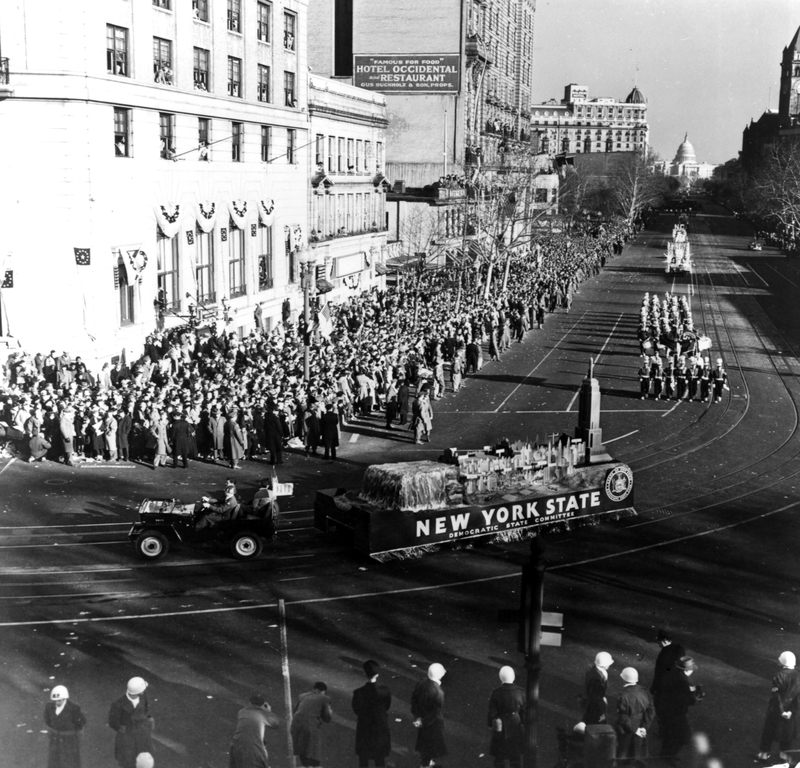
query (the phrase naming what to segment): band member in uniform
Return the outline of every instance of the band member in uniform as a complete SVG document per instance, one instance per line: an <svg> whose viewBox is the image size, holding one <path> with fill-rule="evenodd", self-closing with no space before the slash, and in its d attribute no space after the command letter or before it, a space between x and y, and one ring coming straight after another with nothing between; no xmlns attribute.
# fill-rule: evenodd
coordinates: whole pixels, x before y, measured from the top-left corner
<svg viewBox="0 0 800 768"><path fill-rule="evenodd" d="M652 381L654 399L659 400L661 399L663 387L663 375L660 357L655 356L652 364L650 373Z"/></svg>
<svg viewBox="0 0 800 768"><path fill-rule="evenodd" d="M677 385L677 396L679 400L685 399L687 397L689 374L686 362L686 358L684 355L680 355L676 371Z"/></svg>
<svg viewBox="0 0 800 768"><path fill-rule="evenodd" d="M716 362L716 368L711 374L711 380L713 383L713 402L717 403L721 401L723 389L725 390L729 390L729 386L727 383L727 374L723 366L723 362L720 357Z"/></svg>
<svg viewBox="0 0 800 768"><path fill-rule="evenodd" d="M697 397L698 388L702 370L702 366L699 357L693 356L691 359L691 364L689 372L689 392L688 396L689 400L693 400Z"/></svg>
<svg viewBox="0 0 800 768"><path fill-rule="evenodd" d="M711 373L710 362L709 358L707 356L703 361L703 365L700 376L700 399L704 402L708 402L709 398Z"/></svg>
<svg viewBox="0 0 800 768"><path fill-rule="evenodd" d="M672 361L672 357L668 358L666 367L664 371L664 382L665 398L670 401L675 395L676 386L675 371Z"/></svg>
<svg viewBox="0 0 800 768"><path fill-rule="evenodd" d="M650 388L650 370L646 359L644 359L641 368L640 366L639 373L640 391L641 399L645 399L649 396Z"/></svg>

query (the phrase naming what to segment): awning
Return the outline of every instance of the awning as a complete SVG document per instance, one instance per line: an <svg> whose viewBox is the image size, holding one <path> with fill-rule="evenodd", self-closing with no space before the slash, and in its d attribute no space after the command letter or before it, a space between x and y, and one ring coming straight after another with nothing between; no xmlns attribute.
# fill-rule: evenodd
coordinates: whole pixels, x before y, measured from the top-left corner
<svg viewBox="0 0 800 768"><path fill-rule="evenodd" d="M375 270L378 275L383 275L387 274L390 270L384 263L380 262L376 262L375 266Z"/></svg>
<svg viewBox="0 0 800 768"><path fill-rule="evenodd" d="M317 279L316 284L317 294L323 294L329 292L335 287L331 282L326 279Z"/></svg>

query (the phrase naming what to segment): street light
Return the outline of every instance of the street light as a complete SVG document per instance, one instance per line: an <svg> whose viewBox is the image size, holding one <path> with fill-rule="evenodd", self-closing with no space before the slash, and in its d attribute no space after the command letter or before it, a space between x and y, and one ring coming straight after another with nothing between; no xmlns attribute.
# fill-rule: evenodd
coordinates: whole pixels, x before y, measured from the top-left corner
<svg viewBox="0 0 800 768"><path fill-rule="evenodd" d="M310 294L313 283L314 269L314 265L317 257L316 252L306 245L297 251L297 259L301 269L301 284L303 289L304 303L304 320L305 324L304 335L304 346L303 371L304 381L308 382L310 377L309 362L310 335Z"/></svg>

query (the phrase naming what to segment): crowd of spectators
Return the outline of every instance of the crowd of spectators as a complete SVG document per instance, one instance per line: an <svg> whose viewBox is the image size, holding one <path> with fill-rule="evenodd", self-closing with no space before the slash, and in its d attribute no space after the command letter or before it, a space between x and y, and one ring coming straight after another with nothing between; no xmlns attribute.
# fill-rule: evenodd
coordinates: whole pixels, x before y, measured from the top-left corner
<svg viewBox="0 0 800 768"><path fill-rule="evenodd" d="M237 469L241 460L268 454L278 464L285 444L314 453L324 443L319 424L330 404L341 426L354 419L382 419L390 429L398 422L415 430L417 439L430 432L430 413L421 426L408 390L435 400L446 393L445 369L449 369L452 390L457 390L464 376L481 369L484 348L493 360L535 325L541 329L546 313L568 308L583 281L596 274L634 230L623 222L589 230L541 236L533 247L515 250L506 279L497 273L487 296L476 275L462 275L462 288L448 271L423 273L422 277L404 277L397 288L365 292L331 308L331 323L324 333L289 321L241 337L227 329L186 326L148 336L139 359L104 364L100 371L90 371L81 359L65 352L11 354L0 372L0 441L29 461L137 461L163 465L171 452L175 467L181 457L225 462ZM303 378L304 342L310 341L309 380Z"/></svg>

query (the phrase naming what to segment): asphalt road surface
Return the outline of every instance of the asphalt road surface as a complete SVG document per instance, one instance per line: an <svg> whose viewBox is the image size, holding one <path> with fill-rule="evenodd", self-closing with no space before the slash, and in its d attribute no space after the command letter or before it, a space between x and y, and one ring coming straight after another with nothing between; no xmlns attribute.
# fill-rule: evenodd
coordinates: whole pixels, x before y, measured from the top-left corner
<svg viewBox="0 0 800 768"><path fill-rule="evenodd" d="M707 697L690 712L693 727L709 734L718 756L731 768L752 764L778 655L784 649L799 653L797 599L800 359L800 264L771 249L749 252L747 226L708 202L690 226L695 272L683 277L665 274L664 249L674 218L658 219L576 295L572 310L549 315L545 325L467 381L461 393L436 401L432 443L416 446L408 431L384 431L382 419L362 420L344 432L337 463L290 454L278 479L295 483L295 496L284 501L286 526L256 562L239 563L224 553L186 547L155 564L138 561L125 535L142 497L174 497L189 501L222 487L228 469L195 461L187 471L130 465L67 467L0 461L0 702L0 768L43 765L48 745L41 715L52 685L64 683L89 719L83 742L84 768L113 766L113 734L106 725L108 708L134 674L147 679L156 721L156 766L223 768L237 712L254 689L263 690L284 723L295 697L319 679L328 683L335 719L325 727L326 767L355 765L351 691L362 684L361 662L372 657L384 668L380 680L392 688L393 765L402 768L417 766L409 704L411 689L433 660L445 665L447 766L491 766L486 708L500 665L512 664L524 686L523 660L516 648L516 626L498 621L498 610L517 607L520 564L527 558L528 544L478 545L382 564L358 557L333 535L314 531L311 509L316 488L359 486L366 465L439 456L442 450L573 431L577 420L577 393L592 356L602 391L602 428L609 451L634 469L637 517L567 533L549 533L545 609L565 613L564 646L543 649L539 735L541 767L556 762L555 728L577 722L583 674L599 649L612 653L610 702L619 694L621 668L634 665L648 685L657 650L655 628L669 625L696 660ZM711 356L724 358L732 387L719 404L642 401L638 393L638 313L644 292L688 294L696 323L713 341ZM272 768L292 766L285 724L269 737ZM251 491L270 468L248 461L237 480ZM650 754L659 755L660 739L651 733Z"/></svg>

